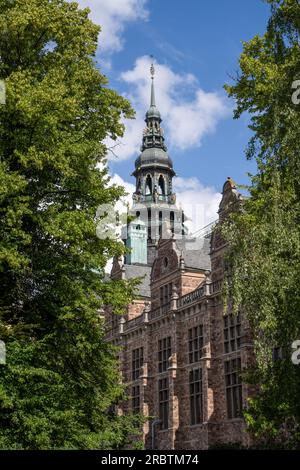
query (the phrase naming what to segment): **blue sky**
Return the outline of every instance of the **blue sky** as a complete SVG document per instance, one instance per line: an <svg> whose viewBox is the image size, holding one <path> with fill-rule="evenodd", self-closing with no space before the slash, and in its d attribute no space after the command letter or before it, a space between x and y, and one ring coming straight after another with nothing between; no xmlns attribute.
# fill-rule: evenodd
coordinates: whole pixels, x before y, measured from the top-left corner
<svg viewBox="0 0 300 470"><path fill-rule="evenodd" d="M130 98L137 114L136 121L127 123L127 134L115 149L118 158L110 155L110 167L114 182L124 184L130 193L134 182L131 174L139 149L144 124L143 120L150 94L149 56L153 53L156 70L155 80L157 103L162 115L168 149L178 176L175 186L178 193L178 199L184 206L197 200L204 208L197 223L203 225L215 218L221 190L225 179L229 176L242 185L248 181L246 173L255 171L255 164L246 160L244 152L250 135L248 128L248 115L233 121L232 114L234 103L227 98L223 85L231 82L238 69L238 61L242 48L242 43L265 31L269 13L269 6L261 0L79 0L80 6L90 6L92 19L104 28L99 37L99 49L97 57L102 71L108 76L110 85L121 94Z"/></svg>

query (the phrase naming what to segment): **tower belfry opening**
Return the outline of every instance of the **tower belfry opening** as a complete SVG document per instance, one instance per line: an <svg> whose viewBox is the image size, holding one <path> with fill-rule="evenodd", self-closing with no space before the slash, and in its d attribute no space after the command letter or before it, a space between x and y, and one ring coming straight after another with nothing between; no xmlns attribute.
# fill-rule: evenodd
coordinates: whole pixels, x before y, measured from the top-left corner
<svg viewBox="0 0 300 470"><path fill-rule="evenodd" d="M160 175L158 184L159 186L159 194L164 195L165 195L165 183L164 179L162 175Z"/></svg>
<svg viewBox="0 0 300 470"><path fill-rule="evenodd" d="M152 193L152 180L150 175L147 175L146 180L146 187L145 194L147 195L151 195Z"/></svg>

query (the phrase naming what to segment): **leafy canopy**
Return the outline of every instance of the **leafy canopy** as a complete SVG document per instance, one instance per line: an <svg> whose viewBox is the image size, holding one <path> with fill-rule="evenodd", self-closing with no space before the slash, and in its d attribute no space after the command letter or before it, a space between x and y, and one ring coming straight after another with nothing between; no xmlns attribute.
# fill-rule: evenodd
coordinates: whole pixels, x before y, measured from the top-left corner
<svg viewBox="0 0 300 470"><path fill-rule="evenodd" d="M233 216L234 223L227 226L227 235L230 245L229 255L233 272L231 291L237 310L241 305L252 327L257 365L247 379L260 386L260 393L250 401L246 416L250 429L256 436L269 444L299 446L300 404L300 367L291 363L292 342L300 338L300 147L300 106L293 102L294 82L300 79L300 6L297 0L267 0L271 7L271 15L266 32L263 36L257 36L244 45L240 60L240 72L234 84L225 86L229 94L236 99L235 117L239 118L242 113L249 112L251 117L250 129L254 132L247 150L247 157L257 159L257 174L251 177L250 196L244 203L243 213ZM273 348L281 348L282 359L274 362L272 356Z"/></svg>
<svg viewBox="0 0 300 470"><path fill-rule="evenodd" d="M124 394L120 381L114 349L104 341L103 319L97 313L104 304L111 304L116 313L122 313L134 294L135 282L105 281L104 268L108 259L123 252L123 244L96 236L97 209L100 204L114 204L123 192L122 188L108 185L104 139L108 136L115 138L123 134L120 117L134 117L129 102L107 87L107 79L96 67L95 57L99 28L88 19L89 9L79 10L77 4L61 0L0 0L0 79L6 83L6 105L0 105L0 335L7 348L7 366L0 366L0 448L5 449L105 448L122 447L135 432L138 418L117 417L111 408Z"/></svg>

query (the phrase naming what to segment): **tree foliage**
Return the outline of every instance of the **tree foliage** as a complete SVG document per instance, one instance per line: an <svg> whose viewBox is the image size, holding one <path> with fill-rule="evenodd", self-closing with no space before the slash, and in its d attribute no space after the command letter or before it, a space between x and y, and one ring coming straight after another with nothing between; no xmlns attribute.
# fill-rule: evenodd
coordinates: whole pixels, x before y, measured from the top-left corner
<svg viewBox="0 0 300 470"><path fill-rule="evenodd" d="M236 99L235 119L247 111L251 115L250 129L254 132L247 150L247 157L257 159L257 175L252 175L249 189L250 197L244 201L243 212L235 216L225 230L230 246L229 256L233 272L231 289L236 309L242 305L251 326L257 362L248 379L261 386L257 396L251 399L246 414L248 425L257 438L269 443L291 446L299 446L300 440L300 365L294 365L291 360L292 342L300 338L300 127L300 105L292 101L294 82L300 79L300 6L297 0L267 0L271 7L271 15L266 32L263 36L257 36L243 45L243 51L240 58L240 71L234 84L225 86L229 94ZM279 347L282 353L280 360L274 361L272 356L273 348Z"/></svg>
<svg viewBox="0 0 300 470"><path fill-rule="evenodd" d="M121 187L109 186L105 156L106 150L103 140L108 136L115 138L123 133L120 116L133 117L129 102L107 87L107 78L96 68L95 57L99 28L88 19L89 10L80 10L77 4L61 0L0 0L0 79L6 83L6 105L0 105L0 336L7 346L7 364L0 366L0 449L108 448L124 446L135 431L139 418L116 416L111 409L123 396L114 349L105 342L103 321L97 312L105 304L111 304L116 313L121 313L134 294L135 282L105 281L104 268L108 259L123 252L123 244L96 236L97 209L100 204L114 204L124 191Z"/></svg>

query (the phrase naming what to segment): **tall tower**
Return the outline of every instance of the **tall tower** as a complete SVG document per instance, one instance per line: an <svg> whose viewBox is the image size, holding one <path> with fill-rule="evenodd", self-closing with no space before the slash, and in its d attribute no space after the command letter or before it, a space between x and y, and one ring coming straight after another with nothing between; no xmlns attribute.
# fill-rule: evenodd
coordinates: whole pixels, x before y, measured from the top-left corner
<svg viewBox="0 0 300 470"><path fill-rule="evenodd" d="M167 152L163 130L161 126L162 119L155 101L154 76L155 71L152 63L150 70L151 78L151 92L150 105L145 117L146 126L143 133L141 153L135 162L135 169L132 174L136 179L136 189L133 195L133 205L130 211L130 215L136 217L144 222L147 227L147 264L152 264L155 256L155 250L157 243L160 238L167 238L171 236L181 236L185 233L184 224L184 212L176 207L176 196L172 188L172 180L175 175L173 167L173 163ZM129 240L128 246L134 247Z"/></svg>

